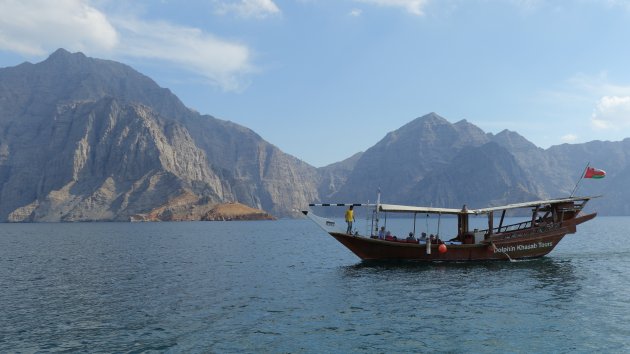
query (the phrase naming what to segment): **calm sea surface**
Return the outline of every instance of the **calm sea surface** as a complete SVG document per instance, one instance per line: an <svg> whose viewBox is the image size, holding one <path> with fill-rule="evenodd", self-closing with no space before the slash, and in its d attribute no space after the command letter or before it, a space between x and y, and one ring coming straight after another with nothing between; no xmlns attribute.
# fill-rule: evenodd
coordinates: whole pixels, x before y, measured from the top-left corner
<svg viewBox="0 0 630 354"><path fill-rule="evenodd" d="M519 353L630 352L630 218L600 217L581 226L577 234L567 236L549 256L533 261L462 264L364 263L308 220L284 220L273 222L0 224L0 352L102 352L319 353L472 352Z"/></svg>

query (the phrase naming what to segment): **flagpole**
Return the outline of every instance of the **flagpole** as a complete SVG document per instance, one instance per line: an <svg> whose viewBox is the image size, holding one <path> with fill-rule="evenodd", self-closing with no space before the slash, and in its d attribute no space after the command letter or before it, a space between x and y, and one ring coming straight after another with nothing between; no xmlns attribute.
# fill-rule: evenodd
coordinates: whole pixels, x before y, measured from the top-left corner
<svg viewBox="0 0 630 354"><path fill-rule="evenodd" d="M573 197L575 192L577 191L579 184L584 177L587 170L590 165L590 161L589 161L586 166L581 175L575 186L570 195L570 198Z"/></svg>

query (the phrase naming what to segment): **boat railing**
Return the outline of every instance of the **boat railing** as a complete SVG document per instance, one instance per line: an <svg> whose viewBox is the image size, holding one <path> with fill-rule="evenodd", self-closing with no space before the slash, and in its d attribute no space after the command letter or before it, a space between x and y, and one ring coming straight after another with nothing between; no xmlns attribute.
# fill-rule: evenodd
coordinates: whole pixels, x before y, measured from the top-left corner
<svg viewBox="0 0 630 354"><path fill-rule="evenodd" d="M504 233L508 232L517 231L530 228L532 227L532 222L530 221L525 221L519 223L493 228L492 231L493 234ZM485 230L481 230L480 232L484 232L485 231L487 234L487 229Z"/></svg>
<svg viewBox="0 0 630 354"><path fill-rule="evenodd" d="M526 221L515 224L508 225L500 227L493 229L494 234L495 233L502 233L521 230L523 229L527 229L532 227L532 224L531 219L530 221Z"/></svg>

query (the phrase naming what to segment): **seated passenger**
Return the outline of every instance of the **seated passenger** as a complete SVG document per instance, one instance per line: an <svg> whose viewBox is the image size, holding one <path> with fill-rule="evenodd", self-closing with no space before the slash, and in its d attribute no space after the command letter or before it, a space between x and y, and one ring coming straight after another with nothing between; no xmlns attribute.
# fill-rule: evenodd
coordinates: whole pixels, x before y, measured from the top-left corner
<svg viewBox="0 0 630 354"><path fill-rule="evenodd" d="M416 242L417 241L412 232L409 232L409 234L407 238L407 242L408 241Z"/></svg>
<svg viewBox="0 0 630 354"><path fill-rule="evenodd" d="M382 226L379 231L378 236L379 239L384 239L385 237L385 228L386 227Z"/></svg>

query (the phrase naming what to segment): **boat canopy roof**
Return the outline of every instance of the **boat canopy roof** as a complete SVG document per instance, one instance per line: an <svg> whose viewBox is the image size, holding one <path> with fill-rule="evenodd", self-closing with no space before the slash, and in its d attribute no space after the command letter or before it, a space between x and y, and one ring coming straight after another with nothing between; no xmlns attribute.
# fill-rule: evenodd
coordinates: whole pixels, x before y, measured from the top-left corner
<svg viewBox="0 0 630 354"><path fill-rule="evenodd" d="M527 202L510 204L502 206L492 207L480 209L472 210L474 214L486 214L494 211L501 210L534 207L543 207L549 205L559 204L564 203L572 203L576 201L581 201L585 202L591 199L599 197L600 196L591 196L587 197L574 197L555 199L542 200Z"/></svg>
<svg viewBox="0 0 630 354"><path fill-rule="evenodd" d="M509 204L501 206L492 207L477 209L465 209L443 208L439 208L415 206L410 206L387 204L379 204L379 211L388 212L413 213L454 214L487 214L494 211L513 209L535 207L543 207L549 205L579 201L583 201L585 202L595 197L568 197L570 198L552 199L542 200L519 203Z"/></svg>
<svg viewBox="0 0 630 354"><path fill-rule="evenodd" d="M415 206L410 206L387 204L380 204L379 211L388 212L413 213L418 213L441 214L457 214L466 213L463 209L440 208L429 207ZM470 214L470 209L466 212Z"/></svg>

